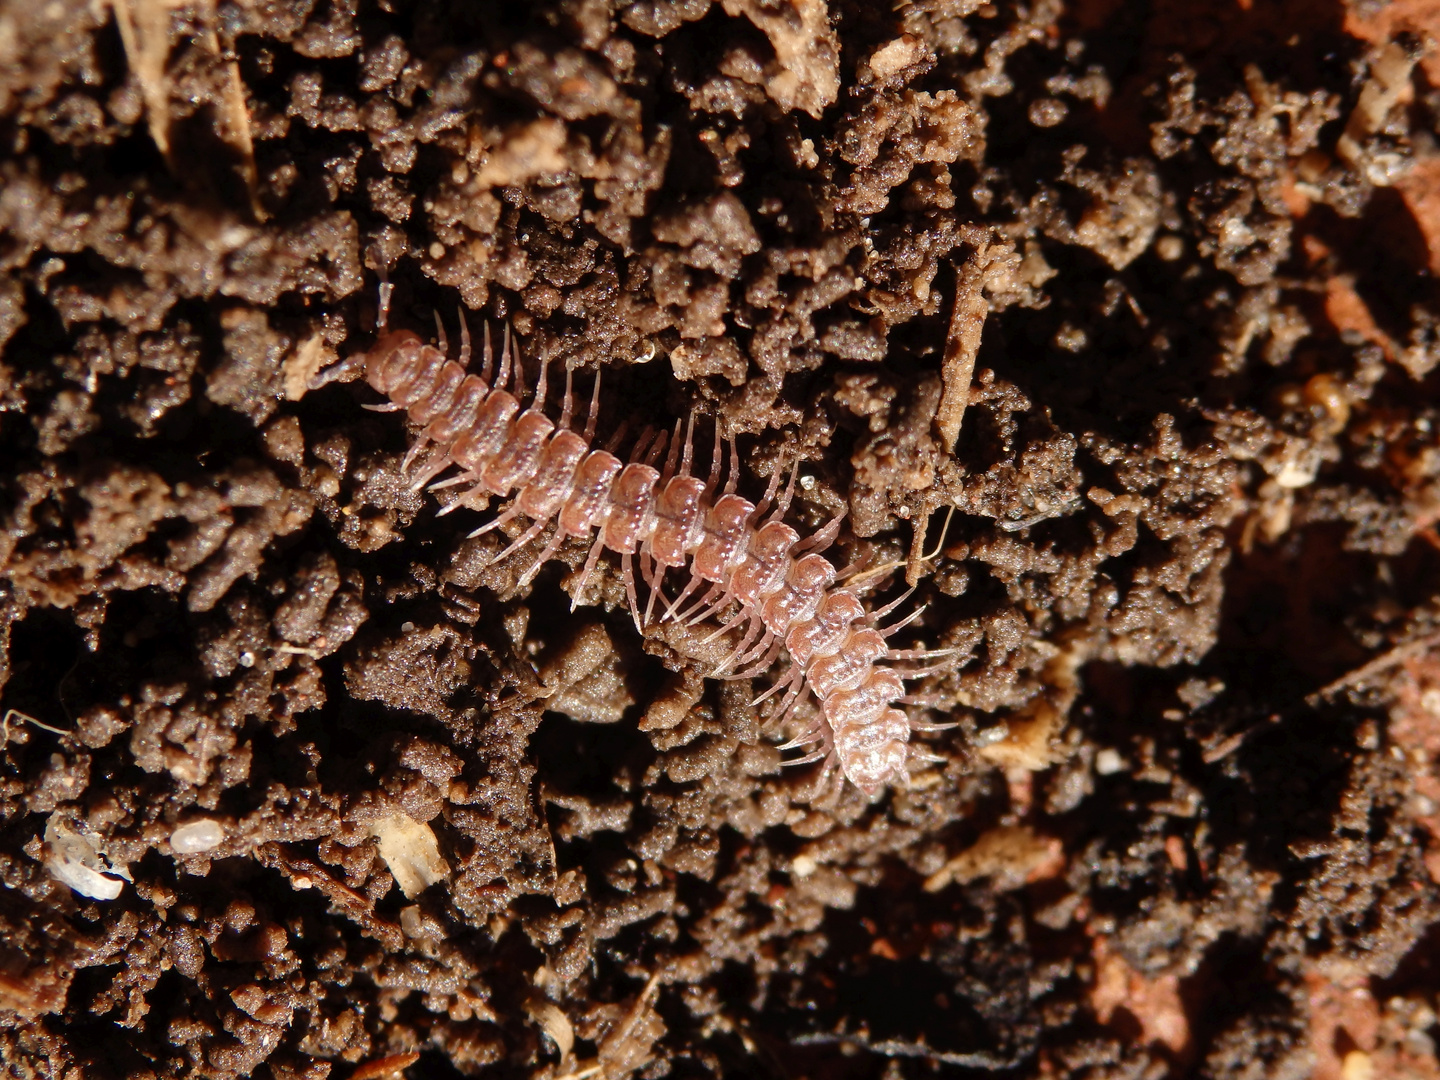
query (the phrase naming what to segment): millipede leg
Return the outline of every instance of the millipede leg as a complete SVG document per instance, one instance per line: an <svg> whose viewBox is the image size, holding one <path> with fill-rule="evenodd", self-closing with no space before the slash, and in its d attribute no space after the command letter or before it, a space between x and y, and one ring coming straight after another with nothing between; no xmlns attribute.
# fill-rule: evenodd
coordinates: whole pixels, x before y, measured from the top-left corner
<svg viewBox="0 0 1440 1080"><path fill-rule="evenodd" d="M632 463L640 461L641 457L649 446L655 435L655 430L653 426L647 424L632 449L628 460Z"/></svg>
<svg viewBox="0 0 1440 1080"><path fill-rule="evenodd" d="M490 325L488 320L484 323L482 353L482 369L480 377L486 385L496 389L491 381L494 370L494 356L491 341Z"/></svg>
<svg viewBox="0 0 1440 1080"><path fill-rule="evenodd" d="M501 356L501 365L496 381L496 388L505 389L510 379L512 368L511 337L510 324L506 323L504 331L504 338Z"/></svg>
<svg viewBox="0 0 1440 1080"><path fill-rule="evenodd" d="M741 641L729 655L724 659L714 672L716 676L728 669L742 655L747 651L754 640L757 632L764 625L758 617L754 616Z"/></svg>
<svg viewBox="0 0 1440 1080"><path fill-rule="evenodd" d="M622 574L625 585L627 598L637 633L643 633L638 606L634 567L633 553L626 551L622 557Z"/></svg>
<svg viewBox="0 0 1440 1080"><path fill-rule="evenodd" d="M673 434L670 440L670 448L658 483L661 488L674 476L680 445L680 439L681 421L677 419ZM688 458L688 442L686 449Z"/></svg>
<svg viewBox="0 0 1440 1080"><path fill-rule="evenodd" d="M908 694L897 699L899 704L910 705L925 708L944 708L953 706L953 699L940 695L914 694Z"/></svg>
<svg viewBox="0 0 1440 1080"><path fill-rule="evenodd" d="M319 371L307 381L307 389L316 390L333 382L346 381L363 374L367 357L366 353L354 353L339 362Z"/></svg>
<svg viewBox="0 0 1440 1080"><path fill-rule="evenodd" d="M735 627L745 620L749 618L749 613L743 610L719 626L697 644L703 645L709 643Z"/></svg>
<svg viewBox="0 0 1440 1080"><path fill-rule="evenodd" d="M541 532L548 523L548 518L535 522L490 561L487 565L496 565L503 561L516 551L530 542Z"/></svg>
<svg viewBox="0 0 1440 1080"><path fill-rule="evenodd" d="M887 628L879 629L882 637L889 638L919 618L929 606L921 605L903 619Z"/></svg>
<svg viewBox="0 0 1440 1080"><path fill-rule="evenodd" d="M661 619L662 623L668 621L674 616L676 611L683 602L691 596L704 580L692 571L689 581L675 600L668 605Z"/></svg>
<svg viewBox="0 0 1440 1080"><path fill-rule="evenodd" d="M797 688L803 681L803 675L797 665L792 665L789 673L785 679L776 681L766 690L750 702L751 707L756 707L784 688L788 693L790 688ZM782 702L786 699L782 697Z"/></svg>
<svg viewBox="0 0 1440 1080"><path fill-rule="evenodd" d="M951 730L959 726L958 723L934 724L912 720L909 721L911 731L918 733L930 733L941 732Z"/></svg>
<svg viewBox="0 0 1440 1080"><path fill-rule="evenodd" d="M693 448L692 439L694 428L695 414L692 410L687 419L683 454L680 464L680 475L690 476L690 470L693 458Z"/></svg>
<svg viewBox="0 0 1440 1080"><path fill-rule="evenodd" d="M889 650L886 655L888 659L901 660L920 660L954 656L965 650L955 648L928 650L924 649L904 650Z"/></svg>
<svg viewBox="0 0 1440 1080"><path fill-rule="evenodd" d="M708 606L715 600L726 595L726 590L722 584L714 584L696 604L677 617L685 625L691 624L690 616L700 609Z"/></svg>
<svg viewBox="0 0 1440 1080"><path fill-rule="evenodd" d="M657 596L662 596L661 587L665 575L669 567L656 563L651 575L646 577L649 594L643 620L643 624L647 626L651 625L651 620ZM644 555L645 560L649 562L649 555Z"/></svg>
<svg viewBox="0 0 1440 1080"><path fill-rule="evenodd" d="M630 425L630 417L625 417L610 438L604 445L603 449L612 454L617 450L623 441Z"/></svg>
<svg viewBox="0 0 1440 1080"><path fill-rule="evenodd" d="M718 598L712 605L696 614L687 613L690 617L684 619L686 626L694 626L716 616L728 603L732 596L731 592L718 584L696 607L691 609L693 613L697 608L703 608L711 596L718 594Z"/></svg>
<svg viewBox="0 0 1440 1080"><path fill-rule="evenodd" d="M461 345L458 357L458 363L463 367L468 368L471 356L471 342L468 324L463 306L457 308L457 314L460 327L461 339Z"/></svg>
<svg viewBox="0 0 1440 1080"><path fill-rule="evenodd" d="M604 534L602 530L600 534L595 540L586 559L581 577L572 596L572 613L578 605L579 599L584 593L585 586L596 565L599 554L604 545Z"/></svg>
<svg viewBox="0 0 1440 1080"><path fill-rule="evenodd" d="M488 503L488 495L478 507L472 500L480 489L477 482L476 485L436 513L437 518L446 516L458 509L483 509ZM446 486L452 486L457 482L471 482L477 480L472 474L445 482Z"/></svg>
<svg viewBox="0 0 1440 1080"><path fill-rule="evenodd" d="M789 479L777 503L771 520L778 521L783 518L792 502L801 464L801 460L797 457L791 469Z"/></svg>
<svg viewBox="0 0 1440 1080"><path fill-rule="evenodd" d="M654 444L644 457L643 464L653 468L656 462L664 451L669 436L667 432L662 430L657 433Z"/></svg>
<svg viewBox="0 0 1440 1080"><path fill-rule="evenodd" d="M787 693L777 707L775 714L766 723L784 723L799 705L805 696L806 685L803 675L798 681Z"/></svg>
<svg viewBox="0 0 1440 1080"><path fill-rule="evenodd" d="M841 510L838 514L812 536L796 545L792 550L792 557L811 552L822 553L832 545L837 537L846 514L846 510Z"/></svg>
<svg viewBox="0 0 1440 1080"><path fill-rule="evenodd" d="M823 747L822 748L800 758L780 762L783 767L792 767L806 765L824 759L829 755L829 751Z"/></svg>
<svg viewBox="0 0 1440 1080"><path fill-rule="evenodd" d="M469 483L478 483L479 479L477 474L470 472L465 472L440 482L431 485L428 490L435 492Z"/></svg>
<svg viewBox="0 0 1440 1080"><path fill-rule="evenodd" d="M567 366L565 378L565 388L563 400L561 417L556 430L569 430L573 407L573 369Z"/></svg>
<svg viewBox="0 0 1440 1080"><path fill-rule="evenodd" d="M753 678L762 673L774 664L783 645L783 640L772 634L767 634L767 638L773 640L764 656L747 668L736 673L735 678ZM742 659L742 663L748 661Z"/></svg>
<svg viewBox="0 0 1440 1080"><path fill-rule="evenodd" d="M453 462L449 455L444 453L438 455L418 473L412 482L410 490L417 493L439 474L451 466Z"/></svg>
<svg viewBox="0 0 1440 1080"><path fill-rule="evenodd" d="M483 510L488 508L491 496L489 492L480 485L477 484L469 490L465 492L453 503L444 509L448 511L455 508L463 508L475 510Z"/></svg>
<svg viewBox="0 0 1440 1080"><path fill-rule="evenodd" d="M481 526L469 534L468 538L476 538L504 525L519 515L519 506L512 506L493 520Z"/></svg>
<svg viewBox="0 0 1440 1080"><path fill-rule="evenodd" d="M718 415L715 420L715 436L709 475L702 493L702 503L709 506L711 496L716 489L723 466L723 449L721 429Z"/></svg>
<svg viewBox="0 0 1440 1080"><path fill-rule="evenodd" d="M753 647L733 661L737 669L737 675L744 671L747 665L754 664L770 651L772 644L777 640L775 635L767 628ZM755 675L764 670L763 667L754 672ZM763 622L757 619L757 625L763 626Z"/></svg>
<svg viewBox="0 0 1440 1080"><path fill-rule="evenodd" d="M814 725L793 739L776 747L779 751L783 752L808 746L823 738L823 732L819 725Z"/></svg>
<svg viewBox="0 0 1440 1080"><path fill-rule="evenodd" d="M440 352L448 357L448 340L444 326L438 311L432 311L437 331L437 347Z"/></svg>
<svg viewBox="0 0 1440 1080"><path fill-rule="evenodd" d="M868 617L872 625L882 620L904 603L914 592L915 588L911 587L895 600L874 612Z"/></svg>
<svg viewBox="0 0 1440 1080"><path fill-rule="evenodd" d="M415 460L427 445L427 441L422 435L410 447L402 460L399 472L401 477L407 476ZM424 485L420 483L419 487L412 486L411 490L417 490Z"/></svg>
<svg viewBox="0 0 1440 1080"><path fill-rule="evenodd" d="M782 471L778 468L773 468L764 496L759 504L751 514L749 520L752 524L758 522L766 516L778 490Z"/></svg>
<svg viewBox="0 0 1440 1080"><path fill-rule="evenodd" d="M598 406L603 368L597 368L587 419L586 427L583 434L584 441L587 445L593 443L598 421Z"/></svg>
<svg viewBox="0 0 1440 1080"><path fill-rule="evenodd" d="M938 674L954 670L957 665L955 659L942 663L904 671L893 669L905 680L911 680L925 677L929 675Z"/></svg>
<svg viewBox="0 0 1440 1080"><path fill-rule="evenodd" d="M735 437L732 432L728 437L728 441L730 452L730 463L723 494L733 494L738 484L738 451L736 445Z"/></svg>
<svg viewBox="0 0 1440 1080"><path fill-rule="evenodd" d="M564 539L564 533L557 529L549 542L534 562L519 579L518 584L521 588L526 587L539 571L558 551Z"/></svg>

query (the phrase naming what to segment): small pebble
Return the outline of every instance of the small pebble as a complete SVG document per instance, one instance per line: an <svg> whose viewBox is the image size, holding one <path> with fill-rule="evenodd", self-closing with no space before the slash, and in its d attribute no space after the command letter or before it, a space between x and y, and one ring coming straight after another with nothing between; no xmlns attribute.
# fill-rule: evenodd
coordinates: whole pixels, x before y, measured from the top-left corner
<svg viewBox="0 0 1440 1080"><path fill-rule="evenodd" d="M1373 1080L1376 1074L1374 1063L1370 1055L1358 1049L1347 1052L1342 1060L1341 1071L1341 1080Z"/></svg>
<svg viewBox="0 0 1440 1080"><path fill-rule="evenodd" d="M1055 335L1053 342L1056 347L1069 352L1077 354L1085 350L1088 345L1088 336L1085 330L1074 326L1067 321L1063 323Z"/></svg>
<svg viewBox="0 0 1440 1080"><path fill-rule="evenodd" d="M1112 748L1104 748L1097 753L1095 758L1094 767L1097 774L1106 776L1115 774L1122 771L1125 767L1125 762L1119 753Z"/></svg>
<svg viewBox="0 0 1440 1080"><path fill-rule="evenodd" d="M1008 724L1002 722L991 726L978 730L974 738L975 744L980 747L987 746L1003 741L1009 734Z"/></svg>
<svg viewBox="0 0 1440 1080"><path fill-rule="evenodd" d="M220 823L212 819L198 819L177 827L171 834L170 843L173 851L177 854L187 855L208 851L218 846L225 838L224 828Z"/></svg>
<svg viewBox="0 0 1440 1080"><path fill-rule="evenodd" d="M1033 101L1028 108L1028 116L1031 123L1038 127L1045 128L1053 127L1063 122L1068 114L1068 108L1063 101L1053 98L1044 98Z"/></svg>
<svg viewBox="0 0 1440 1080"><path fill-rule="evenodd" d="M1177 261L1184 253L1184 241L1178 236L1166 234L1159 237L1155 242L1156 253L1163 261Z"/></svg>

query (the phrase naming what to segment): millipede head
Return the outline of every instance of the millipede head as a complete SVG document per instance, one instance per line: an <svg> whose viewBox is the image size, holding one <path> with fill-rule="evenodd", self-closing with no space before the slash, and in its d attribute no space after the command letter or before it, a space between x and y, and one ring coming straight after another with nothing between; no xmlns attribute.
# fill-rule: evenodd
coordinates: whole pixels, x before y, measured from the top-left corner
<svg viewBox="0 0 1440 1080"><path fill-rule="evenodd" d="M415 366L419 361L423 343L417 335L407 329L385 332L365 355L365 380L376 391L388 397L393 389L414 373Z"/></svg>

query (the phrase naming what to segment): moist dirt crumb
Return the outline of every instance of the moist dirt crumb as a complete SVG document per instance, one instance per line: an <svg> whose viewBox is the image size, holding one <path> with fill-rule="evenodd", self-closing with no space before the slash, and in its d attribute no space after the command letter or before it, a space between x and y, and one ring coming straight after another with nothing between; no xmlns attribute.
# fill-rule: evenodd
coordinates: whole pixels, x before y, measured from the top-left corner
<svg viewBox="0 0 1440 1080"><path fill-rule="evenodd" d="M1039 0L553 0L0 3L0 1059L5 1075L90 1078L689 1077L1440 1080L1440 0ZM875 800L784 758L754 699L775 678L705 679L729 647L677 622L637 634L619 568L603 557L572 614L587 547L572 543L526 584L538 543L494 563L519 528L466 537L492 515L411 490L403 459L413 433L361 382L310 389L315 372L375 341L380 282L394 286L388 325L428 336L509 326L527 367L602 382L599 441L697 415L703 468L712 418L739 437L739 490L753 499L797 457L805 463L789 521L809 535L843 512L835 563L890 567L876 607L915 587L907 640L955 651L917 690L930 760Z"/></svg>

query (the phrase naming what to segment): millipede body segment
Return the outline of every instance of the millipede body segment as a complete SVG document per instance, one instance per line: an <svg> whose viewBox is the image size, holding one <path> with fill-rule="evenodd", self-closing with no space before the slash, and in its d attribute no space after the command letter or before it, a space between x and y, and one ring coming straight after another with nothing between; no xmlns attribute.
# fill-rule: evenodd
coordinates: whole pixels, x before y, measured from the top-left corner
<svg viewBox="0 0 1440 1080"><path fill-rule="evenodd" d="M514 495L508 509L471 535L480 535L519 517L531 523L498 557L504 559L555 525L548 543L520 579L525 585L569 537L592 539L577 597L603 549L620 554L629 604L638 629L657 616L697 623L732 610L710 638L740 628L740 641L712 674L758 675L787 652L789 669L756 703L784 692L771 717L785 717L810 692L820 704L813 726L781 749L809 748L793 765L823 760L868 794L906 780L911 732L936 728L913 720L898 706L907 702L905 682L935 669L895 666L945 655L944 651L892 650L886 639L909 619L883 630L877 625L890 609L869 613L861 601L858 576L848 584L823 552L839 533L839 518L807 538L782 521L792 496L799 463L782 493L778 468L758 506L736 494L738 457L732 439L727 479L719 484L724 453L717 425L709 479L691 476L693 415L684 433L644 432L624 462L608 448L595 448L599 376L582 433L571 429L573 399L568 373L559 418L547 417L544 366L528 408L521 406L518 364L507 330L497 373L487 328L480 374L467 372L471 343L463 320L459 361L450 359L442 327L437 348L408 330L386 330L383 317L389 290L382 288L381 334L373 347L319 374L312 386L359 374L390 402L370 409L405 412L423 430L404 461L408 473L426 449L433 451L412 477L417 491L453 467L458 472L434 487L464 486L465 493L443 511ZM674 600L664 600L663 577L688 565L689 576ZM637 599L636 561L650 594L643 615ZM700 599L684 605L708 584Z"/></svg>

